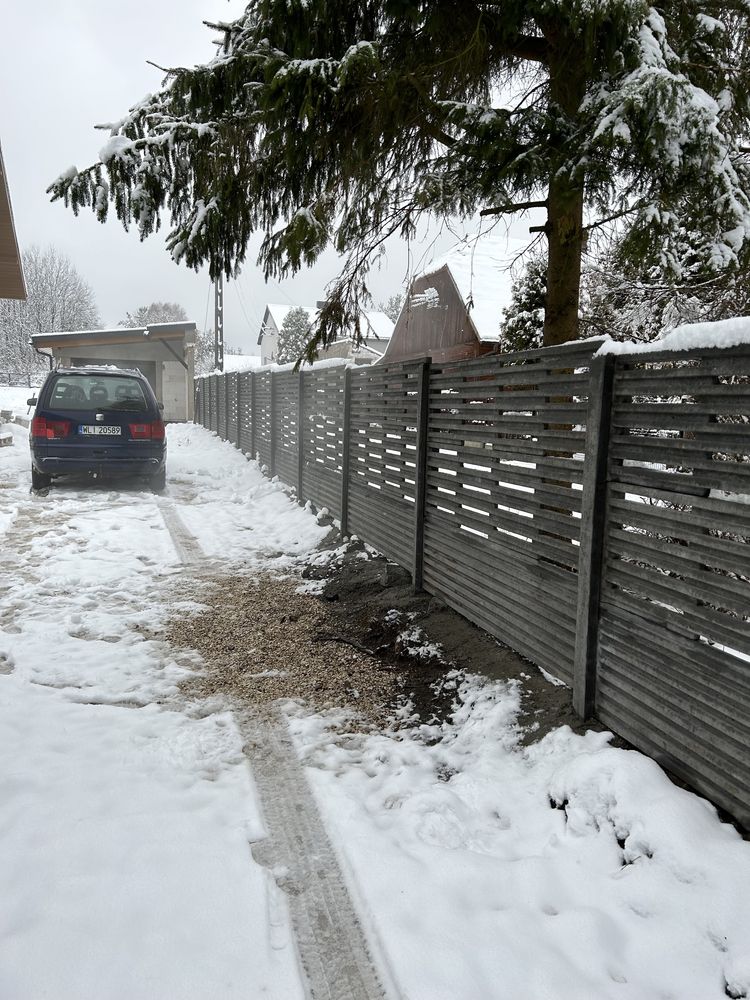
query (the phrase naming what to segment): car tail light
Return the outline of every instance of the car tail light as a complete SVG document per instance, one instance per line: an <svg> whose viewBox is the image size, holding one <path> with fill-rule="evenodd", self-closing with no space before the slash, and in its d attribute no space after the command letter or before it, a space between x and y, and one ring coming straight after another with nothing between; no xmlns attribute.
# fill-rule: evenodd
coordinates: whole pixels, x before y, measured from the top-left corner
<svg viewBox="0 0 750 1000"><path fill-rule="evenodd" d="M155 421L147 423L133 423L129 424L129 430L131 439L140 440L163 440L165 436L165 430L163 421L159 419Z"/></svg>
<svg viewBox="0 0 750 1000"><path fill-rule="evenodd" d="M31 433L32 437L43 438L50 440L67 437L70 431L71 425L71 421L67 420L53 420L43 417L33 417L31 425Z"/></svg>

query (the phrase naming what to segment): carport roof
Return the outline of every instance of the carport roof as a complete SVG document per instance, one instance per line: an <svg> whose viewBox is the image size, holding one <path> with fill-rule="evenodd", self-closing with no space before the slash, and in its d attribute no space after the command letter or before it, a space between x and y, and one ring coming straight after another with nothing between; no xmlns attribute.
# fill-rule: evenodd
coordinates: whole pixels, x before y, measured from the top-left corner
<svg viewBox="0 0 750 1000"><path fill-rule="evenodd" d="M17 299L26 299L27 293L15 229L14 221L2 152L0 147L0 298Z"/></svg>
<svg viewBox="0 0 750 1000"><path fill-rule="evenodd" d="M56 348L64 346L93 345L99 344L108 345L136 343L145 340L173 340L180 339L196 331L196 324L192 322L170 323L152 324L146 327L132 328L119 327L114 329L104 330L74 331L41 333L32 335L31 342L35 348Z"/></svg>

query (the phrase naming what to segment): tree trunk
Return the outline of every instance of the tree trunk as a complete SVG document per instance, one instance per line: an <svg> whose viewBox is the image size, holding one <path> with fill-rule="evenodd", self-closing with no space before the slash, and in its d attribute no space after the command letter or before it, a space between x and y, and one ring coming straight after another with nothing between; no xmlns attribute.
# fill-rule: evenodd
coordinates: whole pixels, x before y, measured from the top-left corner
<svg viewBox="0 0 750 1000"><path fill-rule="evenodd" d="M553 346L577 339L579 334L579 321L578 317L583 236L583 181L572 183L568 180L555 178L549 185L548 230L548 263L547 286L543 341L545 346Z"/></svg>
<svg viewBox="0 0 750 1000"><path fill-rule="evenodd" d="M564 163L554 164L548 192L548 266L546 303L544 327L544 346L552 346L577 339L579 334L578 314L580 291L581 257L583 244L583 213L584 179L582 173L572 178L565 170L562 174L558 170L565 167ZM571 125L575 123L585 92L585 73L583 67L581 39L567 35L548 38L550 45L549 69L550 79L550 102L561 110Z"/></svg>

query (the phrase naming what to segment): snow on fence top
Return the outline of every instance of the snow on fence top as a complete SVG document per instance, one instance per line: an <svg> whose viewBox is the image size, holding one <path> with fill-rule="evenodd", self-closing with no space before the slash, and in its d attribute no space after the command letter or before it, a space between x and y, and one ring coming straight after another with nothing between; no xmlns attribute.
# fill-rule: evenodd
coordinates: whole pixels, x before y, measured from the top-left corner
<svg viewBox="0 0 750 1000"><path fill-rule="evenodd" d="M313 370L315 371L326 368L341 367L354 367L355 365L351 359L337 358L329 358L314 362L313 364L307 363L303 363L300 367L304 370ZM269 363L265 365L252 365L247 370L251 370L256 373L264 373L268 372L277 373L291 372L295 367L296 362L291 362L282 364L274 363ZM211 371L195 377L200 378L206 378L215 375L225 374L217 369Z"/></svg>
<svg viewBox="0 0 750 1000"><path fill-rule="evenodd" d="M646 343L608 341L599 348L595 355L616 354L639 354L660 353L666 351L683 351L728 348L750 345L750 317L734 317L724 320L680 325L654 341Z"/></svg>

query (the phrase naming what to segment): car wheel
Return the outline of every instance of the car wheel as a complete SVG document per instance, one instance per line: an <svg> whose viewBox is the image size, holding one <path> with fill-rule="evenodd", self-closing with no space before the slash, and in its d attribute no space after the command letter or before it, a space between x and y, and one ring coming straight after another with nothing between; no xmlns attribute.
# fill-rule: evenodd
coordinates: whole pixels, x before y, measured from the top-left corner
<svg viewBox="0 0 750 1000"><path fill-rule="evenodd" d="M155 493L159 493L163 492L166 486L166 469L164 468L159 472L151 477L150 483L152 491Z"/></svg>
<svg viewBox="0 0 750 1000"><path fill-rule="evenodd" d="M36 491L49 488L51 482L51 476L38 471L34 466L32 466L31 473L32 489Z"/></svg>

